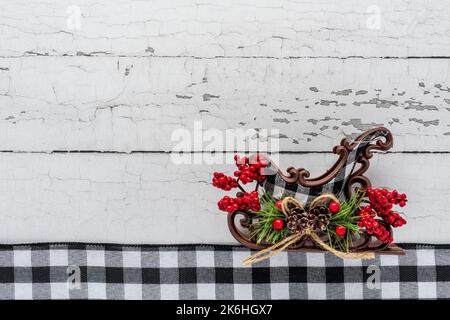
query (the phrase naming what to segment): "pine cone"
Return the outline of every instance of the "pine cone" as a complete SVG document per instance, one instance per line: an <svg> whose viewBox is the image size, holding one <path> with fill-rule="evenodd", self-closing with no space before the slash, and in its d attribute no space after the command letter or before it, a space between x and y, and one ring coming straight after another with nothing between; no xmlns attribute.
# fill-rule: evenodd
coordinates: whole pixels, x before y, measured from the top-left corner
<svg viewBox="0 0 450 320"><path fill-rule="evenodd" d="M288 217L287 218L287 226L290 232L293 233L297 232L300 226L300 222L303 214L305 212L303 209L299 208L293 208L289 213Z"/></svg>
<svg viewBox="0 0 450 320"><path fill-rule="evenodd" d="M305 211L305 210L299 207L295 207L291 209L288 215L287 220L287 227L290 233L297 233L307 228L311 228L313 230L318 230L325 231L331 217L331 213L326 206L321 205L310 209L309 211Z"/></svg>
<svg viewBox="0 0 450 320"><path fill-rule="evenodd" d="M315 228L314 227L317 221L317 216L300 208L293 208L290 212L287 221L287 226L290 232L293 233L300 232L305 229L309 227Z"/></svg>
<svg viewBox="0 0 450 320"><path fill-rule="evenodd" d="M312 208L308 213L313 214L316 218L314 225L311 227L315 230L318 230L325 231L331 217L331 213L327 207L322 205Z"/></svg>

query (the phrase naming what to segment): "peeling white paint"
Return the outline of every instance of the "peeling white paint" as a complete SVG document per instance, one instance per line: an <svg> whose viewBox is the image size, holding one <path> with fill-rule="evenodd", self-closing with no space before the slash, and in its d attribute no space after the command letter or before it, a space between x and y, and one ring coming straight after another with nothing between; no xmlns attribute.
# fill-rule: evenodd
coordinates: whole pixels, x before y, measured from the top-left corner
<svg viewBox="0 0 450 320"><path fill-rule="evenodd" d="M450 9L445 0L407 1L372 0L368 1L354 0L337 1L243 0L218 1L212 0L158 0L140 1L132 0L100 1L70 0L49 1L41 0L1 0L0 4L2 11L1 30L4 41L0 41L0 56L49 55L67 55L90 56L96 55L119 56L190 56L211 58L219 56L234 57L347 57L351 56L370 57L447 56L450 48L448 40ZM79 8L81 16L74 16L74 12L67 9ZM378 12L375 25L373 12L369 9L376 7Z"/></svg>
<svg viewBox="0 0 450 320"><path fill-rule="evenodd" d="M138 243L234 243L226 225L226 214L217 209L216 202L224 193L210 185L211 172L218 170L232 172L234 166L173 165L168 154L7 154L0 154L0 242L59 241L92 241ZM375 186L388 186L408 193L409 199L408 205L402 210L407 214L408 225L398 230L398 241L408 242L449 242L447 227L450 223L447 200L450 188L450 180L443 177L443 172L449 172L450 154L388 154L374 156L369 174ZM310 154L306 155L281 155L281 165L285 167L292 165L309 169L313 175L321 174L335 160L335 156L328 154Z"/></svg>
<svg viewBox="0 0 450 320"><path fill-rule="evenodd" d="M174 145L169 138L174 129L192 127L194 122L202 119L204 128L230 129L271 128L279 129L281 134L280 149L292 151L328 151L344 135L353 136L373 126L383 125L395 132L395 151L450 151L450 138L445 133L449 131L450 117L448 110L450 95L448 88L450 73L442 72L449 69L450 60L444 59L429 60L419 59L398 60L386 59L295 59L291 61L271 59L245 59L139 58L79 57L30 57L0 59L0 65L8 70L0 72L0 123L2 130L0 145L3 150L29 151L77 150L121 151L128 152L133 150L170 151Z"/></svg>

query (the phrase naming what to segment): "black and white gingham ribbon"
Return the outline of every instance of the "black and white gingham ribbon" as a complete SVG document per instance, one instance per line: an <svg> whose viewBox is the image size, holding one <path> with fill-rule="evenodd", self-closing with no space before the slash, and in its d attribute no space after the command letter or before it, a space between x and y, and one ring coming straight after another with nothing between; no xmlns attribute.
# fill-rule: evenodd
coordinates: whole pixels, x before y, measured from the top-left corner
<svg viewBox="0 0 450 320"><path fill-rule="evenodd" d="M251 254L250 250L235 246L190 245L168 246L143 246L76 244L32 244L28 245L4 245L0 247L0 299L7 299L297 299L385 299L450 298L450 245L402 245L406 250L406 256L382 255L373 260L342 260L327 253L282 253L250 267L243 266L240 261ZM74 269L79 273L79 287L73 281ZM378 275L380 282L375 281Z"/></svg>
<svg viewBox="0 0 450 320"><path fill-rule="evenodd" d="M264 181L263 186L264 190L276 198L281 198L285 196L291 196L296 198L303 203L308 203L315 197L322 193L330 192L338 196L342 194L345 184L346 179L350 176L355 168L358 158L361 153L369 143L385 135L385 131L376 131L371 135L367 136L364 140L360 141L357 146L349 154L345 166L343 166L336 176L328 183L318 187L305 187L295 183L286 183L283 179L272 166L265 169L266 180Z"/></svg>

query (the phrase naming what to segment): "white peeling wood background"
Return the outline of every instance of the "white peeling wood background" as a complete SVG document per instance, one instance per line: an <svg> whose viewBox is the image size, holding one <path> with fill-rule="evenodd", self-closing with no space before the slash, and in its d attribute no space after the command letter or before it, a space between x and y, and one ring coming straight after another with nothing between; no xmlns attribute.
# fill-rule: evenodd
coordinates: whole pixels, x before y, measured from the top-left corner
<svg viewBox="0 0 450 320"><path fill-rule="evenodd" d="M450 55L450 6L444 1L319 1L234 0L225 2L212 0L142 1L87 1L0 0L0 205L0 242L61 241L84 241L146 243L235 243L228 233L224 214L217 211L215 202L221 194L210 186L210 172L217 170L233 171L231 166L175 165L169 158L175 143L169 139L173 131L180 128L191 130L195 121L202 121L204 129L275 128L280 130L280 165L304 167L319 175L336 159L330 151L343 135L354 136L370 127L383 125L394 131L395 147L390 154L375 156L369 172L375 185L395 187L408 193L411 200L405 210L409 224L397 232L399 242L450 242L450 219L447 202L450 191Z"/></svg>

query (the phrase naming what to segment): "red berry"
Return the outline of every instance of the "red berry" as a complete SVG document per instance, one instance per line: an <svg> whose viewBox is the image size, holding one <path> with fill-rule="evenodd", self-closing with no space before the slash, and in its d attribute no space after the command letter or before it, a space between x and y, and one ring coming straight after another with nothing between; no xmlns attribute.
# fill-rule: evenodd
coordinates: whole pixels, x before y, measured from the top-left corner
<svg viewBox="0 0 450 320"><path fill-rule="evenodd" d="M275 207L281 211L282 211L282 200L279 200L275 202Z"/></svg>
<svg viewBox="0 0 450 320"><path fill-rule="evenodd" d="M235 162L238 170L234 172L234 176L238 178L244 184L250 183L254 181L260 182L264 181L266 177L262 174L260 169L268 165L263 162L263 158L257 154L254 156L248 157L244 157L240 158L239 156L235 155Z"/></svg>
<svg viewBox="0 0 450 320"><path fill-rule="evenodd" d="M398 205L402 207L406 205L406 194L399 194L397 190L390 191L386 189L373 189L369 188L367 194L371 207L370 211L372 211L372 216L376 215L383 219L387 223L395 227L401 226L406 223L405 219L396 212L392 210L394 205ZM380 236L381 240L388 240L388 236Z"/></svg>
<svg viewBox="0 0 450 320"><path fill-rule="evenodd" d="M341 237L342 237L346 234L347 230L347 228L343 226L338 225L335 230L337 235Z"/></svg>
<svg viewBox="0 0 450 320"><path fill-rule="evenodd" d="M239 187L239 181L243 184L247 184L255 181L261 184L266 178L262 173L261 169L268 165L262 156L258 154L249 157L245 156L241 158L237 155L234 156L235 163L238 169L233 173L234 177L228 176L220 172L214 172L213 175L212 182L213 186L226 191L229 191L234 188ZM248 210L256 212L261 209L258 192L254 191L249 193L242 192L236 194L236 198L224 197L218 202L219 209L228 212L233 212L237 210Z"/></svg>
<svg viewBox="0 0 450 320"><path fill-rule="evenodd" d="M340 206L339 202L333 201L331 201L329 205L329 209L332 214L334 214L338 212L339 212L340 208Z"/></svg>
<svg viewBox="0 0 450 320"><path fill-rule="evenodd" d="M237 181L235 178L227 176L224 174L219 172L215 172L213 175L212 184L216 187L223 190L228 191L232 189L233 188L237 187Z"/></svg>
<svg viewBox="0 0 450 320"><path fill-rule="evenodd" d="M282 230L284 227L284 221L281 219L277 219L273 220L272 226L274 230Z"/></svg>

